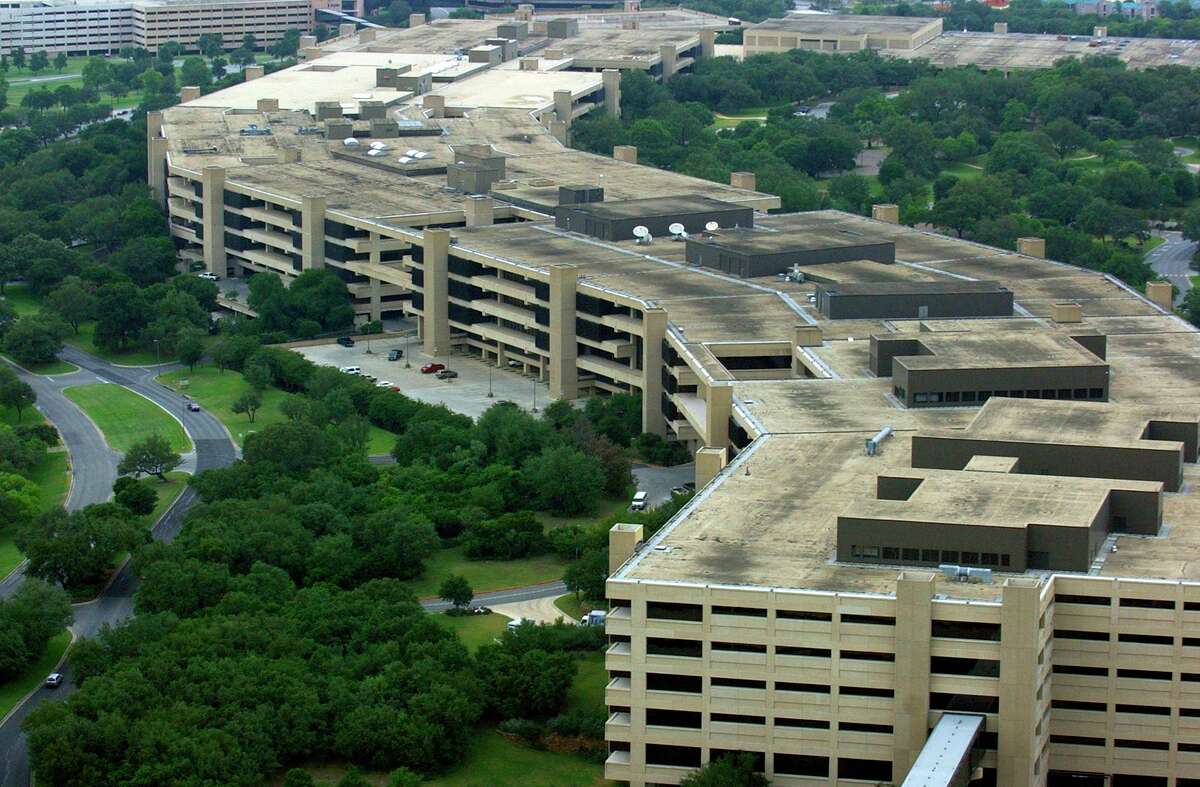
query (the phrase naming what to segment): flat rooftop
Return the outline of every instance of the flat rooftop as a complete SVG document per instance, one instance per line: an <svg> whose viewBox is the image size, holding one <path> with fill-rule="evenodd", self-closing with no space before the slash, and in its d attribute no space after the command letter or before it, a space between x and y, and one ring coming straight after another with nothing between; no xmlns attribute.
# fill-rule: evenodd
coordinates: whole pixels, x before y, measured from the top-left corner
<svg viewBox="0 0 1200 787"><path fill-rule="evenodd" d="M823 285L823 289L831 294L856 296L941 294L950 293L956 294L989 293L1008 290L995 282L948 280L910 280L898 279L889 281L842 283Z"/></svg>
<svg viewBox="0 0 1200 787"><path fill-rule="evenodd" d="M914 337L923 345L928 354L912 355L900 354L894 361L910 370L931 369L972 369L983 370L1007 367L1107 366L1105 362L1066 335L1052 331L1009 331L1000 333L966 332L919 333Z"/></svg>
<svg viewBox="0 0 1200 787"><path fill-rule="evenodd" d="M905 33L912 34L920 31L931 25L941 24L941 18L863 15L794 14L781 18L772 18L745 28L754 32L772 31L792 32L814 36L846 36Z"/></svg>
<svg viewBox="0 0 1200 787"><path fill-rule="evenodd" d="M728 250L735 253L750 255L775 254L862 245L873 242L860 235L841 234L840 238L828 234L765 231L747 228L730 228L689 236L691 242Z"/></svg>
<svg viewBox="0 0 1200 787"><path fill-rule="evenodd" d="M735 204L700 195L690 194L637 199L613 200L606 199L600 202L583 203L566 206L576 211L588 214L600 219L617 220L636 218L664 218L676 215L727 211L741 207Z"/></svg>
<svg viewBox="0 0 1200 787"><path fill-rule="evenodd" d="M887 55L909 59L925 59L938 66L975 65L984 69L1047 69L1062 58L1080 58L1096 55L1116 57L1135 70L1169 65L1200 66L1200 41L1185 39L1137 38L1112 37L1098 40L1093 47L1091 36L1066 36L1013 33L1004 34L981 32L945 32L940 36L913 50L888 50Z"/></svg>

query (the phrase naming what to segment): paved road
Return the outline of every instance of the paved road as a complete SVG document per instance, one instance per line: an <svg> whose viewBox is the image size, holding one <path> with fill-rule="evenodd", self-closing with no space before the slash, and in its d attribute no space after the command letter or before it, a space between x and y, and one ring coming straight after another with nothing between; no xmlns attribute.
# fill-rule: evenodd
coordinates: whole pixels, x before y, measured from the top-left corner
<svg viewBox="0 0 1200 787"><path fill-rule="evenodd" d="M1155 230L1153 234L1164 238L1165 242L1146 255L1146 261L1151 264L1155 272L1164 277L1179 289L1179 294L1175 301L1177 305L1191 286L1190 278L1195 272L1191 270L1190 263L1197 248L1197 243L1185 240L1179 231L1163 231Z"/></svg>
<svg viewBox="0 0 1200 787"><path fill-rule="evenodd" d="M688 482L695 482L695 466L693 462L672 467L654 467L642 465L635 466L633 470L638 490L647 492L647 499L649 507L655 507L671 499L671 490Z"/></svg>
<svg viewBox="0 0 1200 787"><path fill-rule="evenodd" d="M72 377L79 383L105 380L125 386L155 401L181 420L195 446L195 472L232 464L237 452L222 424L207 412L187 413L184 397L154 382L153 377L169 367L119 367L69 346L60 357L81 367L81 371L57 378L44 378L36 386L42 411L61 431L71 453L75 482L67 503L75 508L109 499L117 459L90 422L60 393ZM41 689L0 725L0 787L31 787L27 750L19 724L42 701L64 698L74 689L68 665L62 671L67 679L59 690ZM78 637L94 636L105 625L114 625L132 616L136 579L127 563L95 601L75 606L72 632ZM154 538L170 542L180 531L185 513L198 498L189 486L152 530Z"/></svg>
<svg viewBox="0 0 1200 787"><path fill-rule="evenodd" d="M474 606L491 606L531 600L540 598L561 596L568 592L566 585L561 581L554 582L486 593L482 593L475 596L472 602ZM442 600L426 600L421 602L422 607L429 612L442 612L450 609L452 605Z"/></svg>

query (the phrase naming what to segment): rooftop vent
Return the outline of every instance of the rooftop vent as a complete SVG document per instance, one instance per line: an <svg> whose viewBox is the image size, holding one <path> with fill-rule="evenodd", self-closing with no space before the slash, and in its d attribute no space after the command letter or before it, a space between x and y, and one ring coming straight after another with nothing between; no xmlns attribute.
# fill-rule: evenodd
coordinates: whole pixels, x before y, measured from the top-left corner
<svg viewBox="0 0 1200 787"><path fill-rule="evenodd" d="M865 441L866 456L876 456L881 443L893 434L894 429L890 426L886 426L871 438Z"/></svg>
<svg viewBox="0 0 1200 787"><path fill-rule="evenodd" d="M953 581L968 583L989 584L993 581L992 570L987 568L980 568L950 564L940 564L938 568L945 577Z"/></svg>
<svg viewBox="0 0 1200 787"><path fill-rule="evenodd" d="M263 136L270 135L273 133L271 129L267 128L261 128L255 124L251 124L246 127L241 129L238 133L242 136Z"/></svg>

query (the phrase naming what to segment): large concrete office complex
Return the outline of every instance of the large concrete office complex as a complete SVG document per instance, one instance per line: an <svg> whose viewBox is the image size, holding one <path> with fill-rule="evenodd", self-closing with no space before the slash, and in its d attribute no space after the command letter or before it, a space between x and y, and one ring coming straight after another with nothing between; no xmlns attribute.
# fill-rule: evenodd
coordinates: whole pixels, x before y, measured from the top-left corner
<svg viewBox="0 0 1200 787"><path fill-rule="evenodd" d="M270 46L291 29L312 32L316 10L328 7L324 0L7 0L0 4L0 54L7 54L17 47L23 47L27 52L42 51L84 55L114 53L127 46L143 47L153 52L164 42L172 40L192 49L200 35L221 33L228 48L240 46L244 36L251 32L260 46ZM357 12L362 12L361 0L357 0Z"/></svg>
<svg viewBox="0 0 1200 787"><path fill-rule="evenodd" d="M567 148L572 123L585 112L619 112L619 68L666 76L709 54L718 19L667 10L645 18L460 21L343 35L319 48L306 41L304 63L150 116L149 184L166 205L181 254L220 277L326 268L347 281L362 318L401 313L417 318L424 356L482 362L549 381L553 396L570 399L627 390L642 396L644 429L683 442L696 453L697 495L658 533L618 524L610 536L606 776L635 786L677 784L689 771L726 752L749 752L779 787L900 783L911 775L932 784L1088 785L1200 785L1200 468L1200 332L1106 275L1042 259L1036 238L1014 253L899 226L892 206L878 206L873 219L832 211L786 214L742 172L723 185L640 166L633 147L597 157Z"/></svg>
<svg viewBox="0 0 1200 787"><path fill-rule="evenodd" d="M1186 39L1108 37L1105 27L1097 27L1093 36L1007 33L1007 23L997 23L993 32L943 31L941 18L803 14L768 20L744 28L743 56L784 51L797 48L830 53L851 53L869 48L889 57L927 60L939 67L966 65L1006 71L1048 68L1061 59L1100 55L1116 57L1135 69L1172 65L1200 66L1200 42Z"/></svg>

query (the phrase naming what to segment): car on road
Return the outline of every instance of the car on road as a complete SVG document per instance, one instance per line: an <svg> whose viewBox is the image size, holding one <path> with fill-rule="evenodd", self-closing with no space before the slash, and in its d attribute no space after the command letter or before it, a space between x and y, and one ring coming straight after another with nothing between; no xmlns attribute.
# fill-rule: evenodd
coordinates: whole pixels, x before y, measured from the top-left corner
<svg viewBox="0 0 1200 787"><path fill-rule="evenodd" d="M448 379L453 379L459 376L457 371L446 369L442 369L436 373L437 378L445 380Z"/></svg>
<svg viewBox="0 0 1200 787"><path fill-rule="evenodd" d="M671 491L672 496L684 496L692 493L694 490L686 487L686 486L681 485L672 488Z"/></svg>
<svg viewBox="0 0 1200 787"><path fill-rule="evenodd" d="M202 408L198 403L194 402L188 402L186 407L187 411L192 412L200 412Z"/></svg>
<svg viewBox="0 0 1200 787"><path fill-rule="evenodd" d="M445 368L444 364L431 362L424 365L419 369L422 374L427 374L436 373L444 370Z"/></svg>
<svg viewBox="0 0 1200 787"><path fill-rule="evenodd" d="M346 366L344 367L340 367L339 371L346 374L355 375L361 375L361 368L357 366Z"/></svg>
<svg viewBox="0 0 1200 787"><path fill-rule="evenodd" d="M203 272L198 274L198 278L210 281L217 281L218 277L214 274L210 272Z"/></svg>
<svg viewBox="0 0 1200 787"><path fill-rule="evenodd" d="M382 380L375 383L376 387L381 388L392 388L394 384L390 381Z"/></svg>
<svg viewBox="0 0 1200 787"><path fill-rule="evenodd" d="M349 348L355 345L353 338L349 336L341 336L335 341L338 345Z"/></svg>
<svg viewBox="0 0 1200 787"><path fill-rule="evenodd" d="M59 673L52 673L46 677L44 684L46 688L57 688L63 684L64 676Z"/></svg>
<svg viewBox="0 0 1200 787"><path fill-rule="evenodd" d="M389 351L387 358L388 361L397 361L403 358L403 350L398 349L394 349Z"/></svg>
<svg viewBox="0 0 1200 787"><path fill-rule="evenodd" d="M797 117L801 117L809 115L811 111L812 111L810 107L804 106L798 106L793 113L793 116Z"/></svg>

